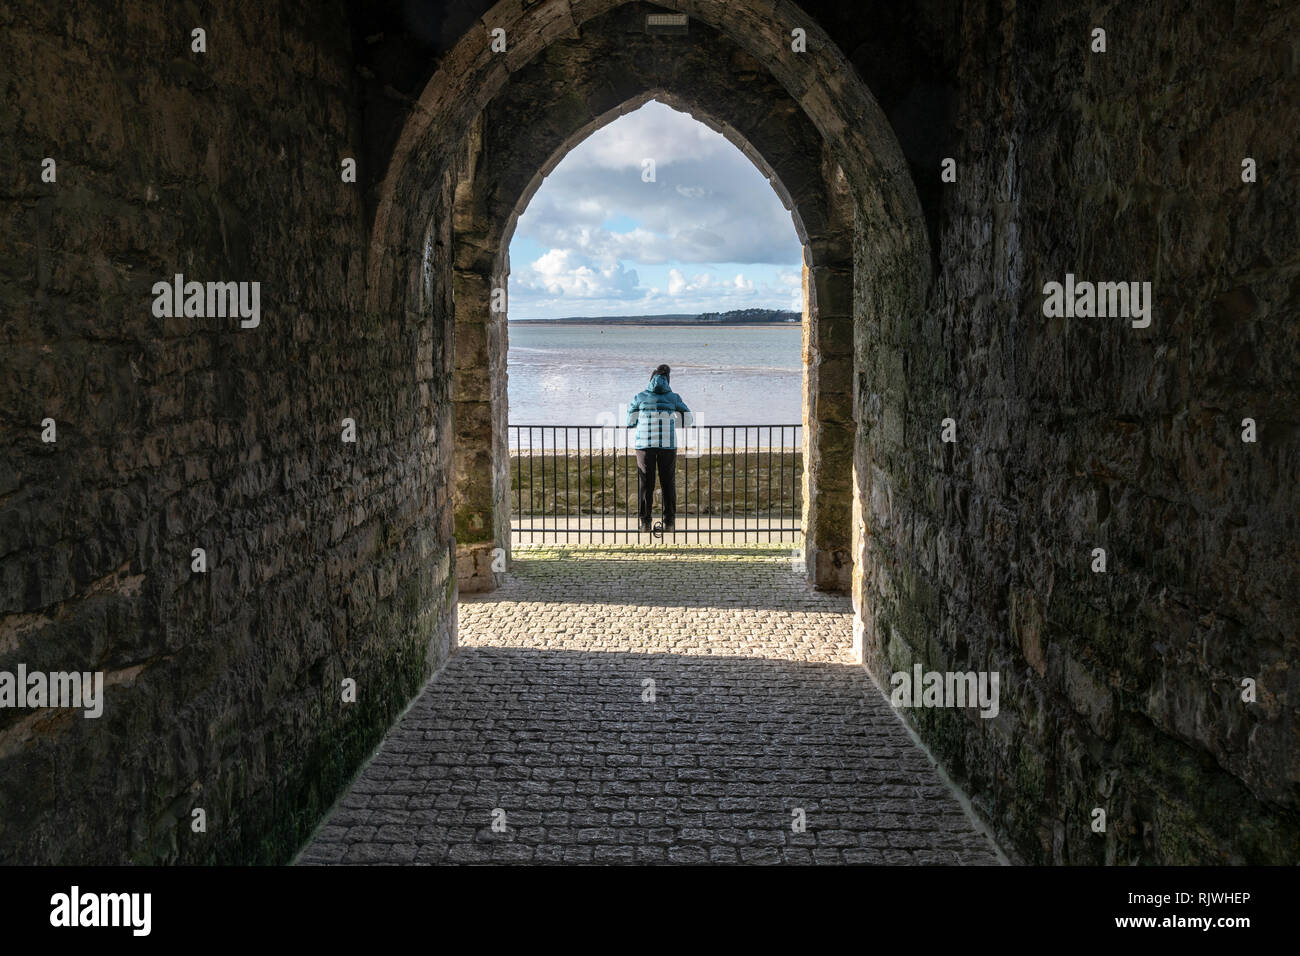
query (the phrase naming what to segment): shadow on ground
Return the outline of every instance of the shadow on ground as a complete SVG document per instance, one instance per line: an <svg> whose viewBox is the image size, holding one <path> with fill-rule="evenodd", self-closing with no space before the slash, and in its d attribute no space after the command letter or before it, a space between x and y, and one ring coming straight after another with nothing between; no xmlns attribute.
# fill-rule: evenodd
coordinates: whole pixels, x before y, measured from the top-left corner
<svg viewBox="0 0 1300 956"><path fill-rule="evenodd" d="M996 863L996 853L904 730L896 715L860 667L748 657L561 651L499 647L461 649L418 698L300 856L303 864L354 863Z"/></svg>

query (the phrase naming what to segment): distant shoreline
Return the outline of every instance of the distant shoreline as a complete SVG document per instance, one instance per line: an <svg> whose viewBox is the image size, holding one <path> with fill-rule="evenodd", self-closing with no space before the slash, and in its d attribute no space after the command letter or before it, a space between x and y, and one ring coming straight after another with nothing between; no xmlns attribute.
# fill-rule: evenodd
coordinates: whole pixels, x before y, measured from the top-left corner
<svg viewBox="0 0 1300 956"><path fill-rule="evenodd" d="M594 326L607 325L613 327L673 327L726 328L766 328L799 327L801 323L797 321L759 321L722 323L690 321L638 321L622 322L555 320L521 319L507 321L511 325L541 325L561 327Z"/></svg>
<svg viewBox="0 0 1300 956"><path fill-rule="evenodd" d="M519 324L567 326L661 326L738 327L797 326L803 321L801 313L787 310L750 309L719 313L690 313L613 316L571 316L552 319L508 319L508 324Z"/></svg>

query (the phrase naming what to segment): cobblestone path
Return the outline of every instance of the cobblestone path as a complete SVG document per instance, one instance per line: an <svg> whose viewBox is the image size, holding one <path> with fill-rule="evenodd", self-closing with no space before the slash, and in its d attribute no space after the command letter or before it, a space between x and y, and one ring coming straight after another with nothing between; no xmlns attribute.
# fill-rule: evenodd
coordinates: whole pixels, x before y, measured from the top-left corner
<svg viewBox="0 0 1300 956"><path fill-rule="evenodd" d="M461 598L459 649L397 725L300 856L299 863L997 863L997 856L861 668L851 661L851 611L846 598L807 591L792 568L788 548L658 549L650 552L610 547L520 551L505 587L491 595Z"/></svg>

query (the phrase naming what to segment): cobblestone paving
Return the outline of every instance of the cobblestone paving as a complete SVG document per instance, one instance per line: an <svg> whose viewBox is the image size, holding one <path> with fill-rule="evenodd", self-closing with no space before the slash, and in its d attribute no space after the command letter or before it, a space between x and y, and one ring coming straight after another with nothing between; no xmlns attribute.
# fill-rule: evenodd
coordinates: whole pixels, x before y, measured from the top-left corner
<svg viewBox="0 0 1300 956"><path fill-rule="evenodd" d="M419 697L301 855L299 863L997 863L996 853L901 726L889 705L851 657L851 613L847 599L806 590L792 567L788 548L633 550L610 547L521 551L504 588L490 595L461 598L459 650ZM807 830L793 827L801 811Z"/></svg>

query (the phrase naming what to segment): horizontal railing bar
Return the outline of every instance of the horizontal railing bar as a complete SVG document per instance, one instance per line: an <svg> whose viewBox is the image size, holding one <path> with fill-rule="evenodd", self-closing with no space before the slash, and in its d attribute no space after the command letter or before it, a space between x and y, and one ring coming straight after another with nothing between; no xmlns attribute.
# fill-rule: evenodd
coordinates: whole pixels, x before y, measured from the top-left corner
<svg viewBox="0 0 1300 956"><path fill-rule="evenodd" d="M781 526L762 526L731 528L716 525L710 528L707 522L700 524L692 524L682 521L679 515L677 523L673 533L696 532L703 534L724 534L754 532L798 532L803 530L801 525ZM626 533L631 525L620 524L593 528L585 527L581 529L583 533L601 534L606 533ZM512 531L538 531L563 532L565 528L554 525L528 526L511 525ZM577 533L577 529L570 529L572 533Z"/></svg>
<svg viewBox="0 0 1300 956"><path fill-rule="evenodd" d="M725 429L791 428L803 428L802 424L770 424L763 423L746 425L736 424L698 425L684 426L684 430ZM602 425L517 425L512 423L507 427L514 428L549 429L604 429L615 430L630 429L636 427L612 424Z"/></svg>

